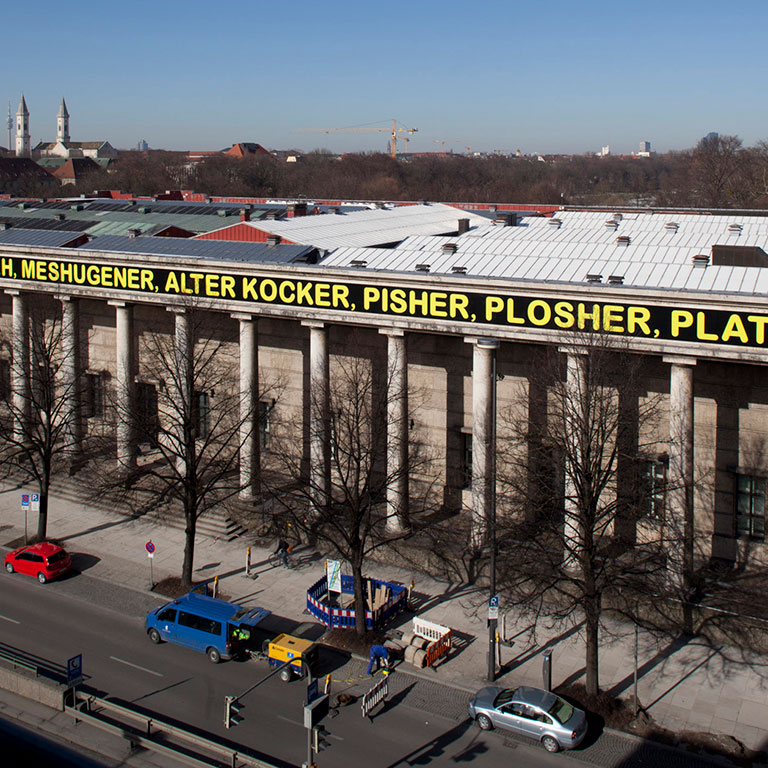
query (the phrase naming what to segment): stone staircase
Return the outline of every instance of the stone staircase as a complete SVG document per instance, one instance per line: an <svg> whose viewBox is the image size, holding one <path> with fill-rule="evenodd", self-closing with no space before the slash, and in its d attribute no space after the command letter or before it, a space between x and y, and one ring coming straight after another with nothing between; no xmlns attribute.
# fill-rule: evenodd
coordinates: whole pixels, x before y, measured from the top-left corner
<svg viewBox="0 0 768 768"><path fill-rule="evenodd" d="M94 495L93 484L88 478L92 476L93 468L87 468L72 476L59 476L54 479L51 488L51 496L80 504L99 507L104 510L132 517L141 517L146 520L156 521L158 525L183 530L185 526L183 511L179 505L167 503L159 507L150 507L152 497L149 493L134 490L124 496L104 494ZM218 540L231 541L247 533L247 527L238 522L224 509L214 509L202 515L197 522L197 533Z"/></svg>

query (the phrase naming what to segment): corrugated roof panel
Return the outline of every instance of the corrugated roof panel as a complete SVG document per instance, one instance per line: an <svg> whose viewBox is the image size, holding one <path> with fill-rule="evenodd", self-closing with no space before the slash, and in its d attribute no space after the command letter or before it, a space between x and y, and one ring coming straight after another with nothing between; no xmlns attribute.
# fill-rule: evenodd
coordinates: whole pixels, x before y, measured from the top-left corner
<svg viewBox="0 0 768 768"><path fill-rule="evenodd" d="M7 245L46 247L63 247L83 237L83 233L51 230L39 230L22 228L18 227L0 231L0 244Z"/></svg>

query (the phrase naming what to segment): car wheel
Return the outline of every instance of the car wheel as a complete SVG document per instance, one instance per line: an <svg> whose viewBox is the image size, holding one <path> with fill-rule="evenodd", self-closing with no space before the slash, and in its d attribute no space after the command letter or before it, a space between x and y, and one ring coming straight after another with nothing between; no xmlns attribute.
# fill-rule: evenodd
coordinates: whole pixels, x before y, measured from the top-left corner
<svg viewBox="0 0 768 768"><path fill-rule="evenodd" d="M293 679L293 674L290 668L286 667L281 670L280 675L280 679L284 682L289 682Z"/></svg>
<svg viewBox="0 0 768 768"><path fill-rule="evenodd" d="M542 738L542 744L546 751L552 753L557 753L560 749L560 745L558 741L553 737L547 735Z"/></svg>
<svg viewBox="0 0 768 768"><path fill-rule="evenodd" d="M44 584L47 582L47 578L43 572L38 572L37 577L38 581L42 584Z"/></svg>
<svg viewBox="0 0 768 768"><path fill-rule="evenodd" d="M214 647L210 647L207 651L207 655L209 659L213 663L219 663L221 659L221 656L218 650Z"/></svg>
<svg viewBox="0 0 768 768"><path fill-rule="evenodd" d="M155 628L151 628L148 632L148 636L151 642L156 644L160 643L162 639L160 633Z"/></svg>
<svg viewBox="0 0 768 768"><path fill-rule="evenodd" d="M483 714L479 714L476 719L477 724L481 729L486 731L491 730L493 726L491 720L487 715Z"/></svg>
<svg viewBox="0 0 768 768"><path fill-rule="evenodd" d="M5 567L8 573L12 574L15 570L13 565L10 561L5 564Z"/></svg>

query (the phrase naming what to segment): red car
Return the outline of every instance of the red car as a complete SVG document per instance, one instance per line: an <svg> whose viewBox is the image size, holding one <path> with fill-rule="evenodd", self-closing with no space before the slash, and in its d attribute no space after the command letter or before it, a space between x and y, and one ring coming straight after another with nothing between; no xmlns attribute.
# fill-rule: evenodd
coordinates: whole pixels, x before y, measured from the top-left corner
<svg viewBox="0 0 768 768"><path fill-rule="evenodd" d="M36 577L42 583L62 575L71 569L71 560L69 554L58 545L48 542L39 543L19 548L7 554L5 558L5 568L10 573L18 572Z"/></svg>

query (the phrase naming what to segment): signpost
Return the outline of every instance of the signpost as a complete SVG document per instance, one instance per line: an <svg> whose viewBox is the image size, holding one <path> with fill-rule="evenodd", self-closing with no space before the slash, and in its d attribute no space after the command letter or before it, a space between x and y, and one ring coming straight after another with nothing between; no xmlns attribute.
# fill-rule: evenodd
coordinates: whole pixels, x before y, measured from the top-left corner
<svg viewBox="0 0 768 768"><path fill-rule="evenodd" d="M499 612L499 599L498 595L494 595L489 598L488 607L488 621L498 620Z"/></svg>
<svg viewBox="0 0 768 768"><path fill-rule="evenodd" d="M82 654L71 657L67 662L67 686L75 686L81 682L83 678L82 663Z"/></svg>
<svg viewBox="0 0 768 768"><path fill-rule="evenodd" d="M30 504L30 495L26 493L21 493L21 506L24 513L24 540L26 545L28 541L27 520L27 514L29 510Z"/></svg>
<svg viewBox="0 0 768 768"><path fill-rule="evenodd" d="M153 570L153 563L152 563L154 556L155 546L151 540L146 543L145 547L148 556L150 571L150 589L154 589Z"/></svg>

